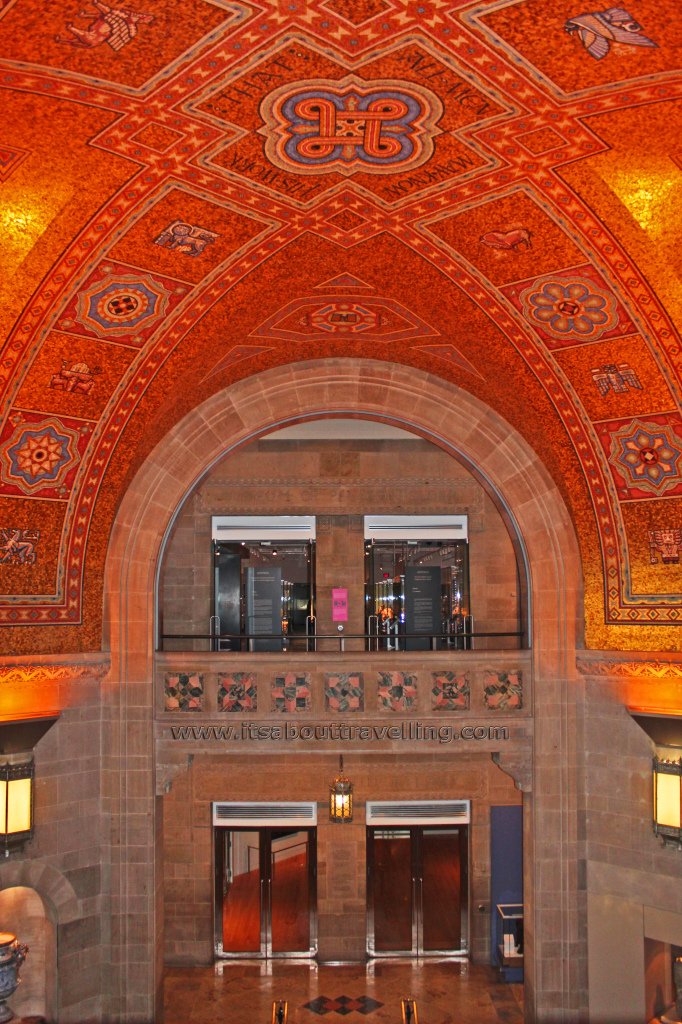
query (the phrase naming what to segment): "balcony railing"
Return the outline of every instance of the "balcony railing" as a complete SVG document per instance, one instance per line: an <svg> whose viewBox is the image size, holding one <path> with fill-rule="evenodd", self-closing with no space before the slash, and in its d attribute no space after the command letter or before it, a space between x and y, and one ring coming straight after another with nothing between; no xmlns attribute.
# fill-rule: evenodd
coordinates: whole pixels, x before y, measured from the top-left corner
<svg viewBox="0 0 682 1024"><path fill-rule="evenodd" d="M318 642L322 640L333 640L339 643L338 651L344 652L346 640L364 640L366 651L384 651L391 650L417 653L421 650L443 651L474 650L473 641L478 638L525 638L525 631L503 631L499 632L425 633L337 633L308 635L304 634L234 634L164 633L160 635L160 651L165 649L164 641L209 641L212 650L222 653L258 652L257 641L280 641L282 651L294 651L299 653L303 651L316 652ZM428 648L407 648L406 640L428 641ZM220 641L230 642L230 648L220 646Z"/></svg>

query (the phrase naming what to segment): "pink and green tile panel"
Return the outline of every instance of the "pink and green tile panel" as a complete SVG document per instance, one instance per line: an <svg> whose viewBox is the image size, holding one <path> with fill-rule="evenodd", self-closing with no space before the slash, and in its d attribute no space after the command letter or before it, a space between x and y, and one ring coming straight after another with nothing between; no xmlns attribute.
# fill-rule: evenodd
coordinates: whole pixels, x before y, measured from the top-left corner
<svg viewBox="0 0 682 1024"><path fill-rule="evenodd" d="M257 690L256 675L252 673L244 673L237 672L218 676L218 711L232 713L248 713L257 711Z"/></svg>
<svg viewBox="0 0 682 1024"><path fill-rule="evenodd" d="M312 707L311 684L311 677L309 673L299 674L292 672L277 675L273 678L271 688L271 711L279 713L294 713L310 711Z"/></svg>
<svg viewBox="0 0 682 1024"><path fill-rule="evenodd" d="M164 710L172 712L200 712L204 710L204 694L203 673L186 673L166 674L164 682Z"/></svg>
<svg viewBox="0 0 682 1024"><path fill-rule="evenodd" d="M523 684L521 671L500 672L488 670L485 674L484 685L484 705L487 710L498 710L503 711L520 710L523 706Z"/></svg>
<svg viewBox="0 0 682 1024"><path fill-rule="evenodd" d="M433 684L431 690L431 710L436 711L465 711L470 709L470 684L468 672L459 674L447 671L432 673Z"/></svg>
<svg viewBox="0 0 682 1024"><path fill-rule="evenodd" d="M364 677L362 672L353 672L349 673L325 673L324 681L325 703L325 710L335 712L351 712L364 711Z"/></svg>
<svg viewBox="0 0 682 1024"><path fill-rule="evenodd" d="M377 706L378 711L401 712L412 710L416 711L417 705L417 678L414 674L403 672L379 672L378 677Z"/></svg>

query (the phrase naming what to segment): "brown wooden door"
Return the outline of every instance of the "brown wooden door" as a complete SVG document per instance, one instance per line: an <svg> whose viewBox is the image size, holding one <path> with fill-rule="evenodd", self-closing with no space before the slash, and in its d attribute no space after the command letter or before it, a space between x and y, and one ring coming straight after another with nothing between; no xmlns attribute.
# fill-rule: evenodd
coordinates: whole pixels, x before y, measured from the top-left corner
<svg viewBox="0 0 682 1024"><path fill-rule="evenodd" d="M367 828L367 951L370 956L393 955L402 956L463 954L468 951L468 828L464 826L406 826L398 828Z"/></svg>

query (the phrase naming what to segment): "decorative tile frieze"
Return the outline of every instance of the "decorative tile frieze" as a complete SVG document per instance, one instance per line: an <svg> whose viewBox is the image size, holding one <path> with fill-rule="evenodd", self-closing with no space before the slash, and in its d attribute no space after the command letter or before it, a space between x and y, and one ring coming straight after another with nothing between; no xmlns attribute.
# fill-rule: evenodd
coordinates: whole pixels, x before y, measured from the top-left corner
<svg viewBox="0 0 682 1024"><path fill-rule="evenodd" d="M378 672L377 710L381 711L400 712L417 708L417 678L414 674L403 672Z"/></svg>
<svg viewBox="0 0 682 1024"><path fill-rule="evenodd" d="M325 710L339 712L351 712L364 711L364 677L362 672L355 672L351 673L325 673L324 681L325 699Z"/></svg>
<svg viewBox="0 0 682 1024"><path fill-rule="evenodd" d="M294 672L287 672L273 677L271 685L271 711L282 713L293 713L309 711L312 707L311 686L311 677L309 673L298 674Z"/></svg>
<svg viewBox="0 0 682 1024"><path fill-rule="evenodd" d="M506 671L495 671L489 670L485 672L484 687L484 702L486 710L520 710L523 706L523 687L522 674L520 670Z"/></svg>
<svg viewBox="0 0 682 1024"><path fill-rule="evenodd" d="M433 684L431 691L431 709L438 711L461 711L468 710L470 706L470 684L468 672L457 674L451 671L432 672Z"/></svg>
<svg viewBox="0 0 682 1024"><path fill-rule="evenodd" d="M204 678L202 673L183 673L171 674L167 673L165 677L164 686L164 711L197 712L204 710Z"/></svg>
<svg viewBox="0 0 682 1024"><path fill-rule="evenodd" d="M249 713L257 711L257 678L255 673L248 673L237 672L230 674L222 674L218 676L218 689L217 700L219 712L238 713Z"/></svg>

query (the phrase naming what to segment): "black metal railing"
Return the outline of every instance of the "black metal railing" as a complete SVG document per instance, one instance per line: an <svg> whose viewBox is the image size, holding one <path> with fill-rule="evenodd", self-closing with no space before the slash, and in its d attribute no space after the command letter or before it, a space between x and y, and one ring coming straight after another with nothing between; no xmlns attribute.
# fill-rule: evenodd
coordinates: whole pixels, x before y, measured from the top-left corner
<svg viewBox="0 0 682 1024"><path fill-rule="evenodd" d="M388 635L384 633L338 633L308 635L304 634L217 634L177 633L160 635L161 651L165 640L176 641L182 640L207 641L219 645L220 641L229 642L232 646L228 648L218 646L213 649L223 653L244 653L259 652L255 645L259 641L281 641L283 651L294 649L290 646L293 640L305 644L306 651L317 651L317 642L321 640L338 640L340 652L345 651L345 641L350 640L363 640L367 642L367 650L381 650L382 648L370 645L389 641L393 644L410 639L428 641L430 650L444 650L449 651L474 649L466 644L460 647L460 641L468 641L480 638L499 638L504 637L525 638L525 631L475 632L462 633L392 633ZM391 646L390 650L407 650L406 646ZM438 641L446 641L442 649L438 645ZM419 649L410 648L410 653L418 653Z"/></svg>

